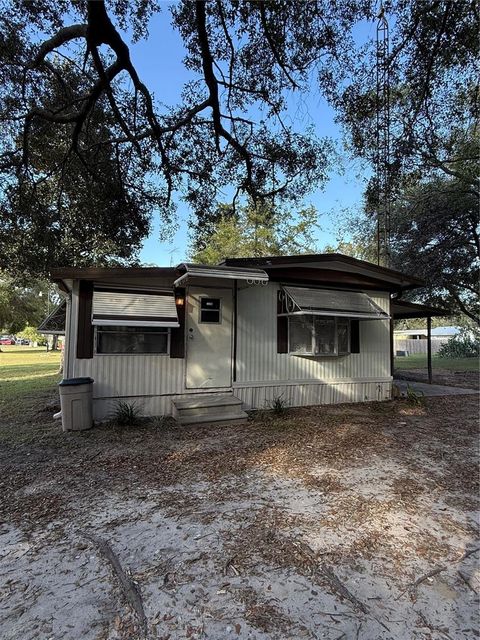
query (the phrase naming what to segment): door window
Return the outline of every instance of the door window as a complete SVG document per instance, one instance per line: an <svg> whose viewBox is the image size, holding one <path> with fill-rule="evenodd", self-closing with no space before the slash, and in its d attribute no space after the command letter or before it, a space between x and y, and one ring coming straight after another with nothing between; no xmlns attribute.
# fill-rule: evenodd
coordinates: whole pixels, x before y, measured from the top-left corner
<svg viewBox="0 0 480 640"><path fill-rule="evenodd" d="M221 302L220 298L201 297L200 303L200 323L214 323L221 324Z"/></svg>

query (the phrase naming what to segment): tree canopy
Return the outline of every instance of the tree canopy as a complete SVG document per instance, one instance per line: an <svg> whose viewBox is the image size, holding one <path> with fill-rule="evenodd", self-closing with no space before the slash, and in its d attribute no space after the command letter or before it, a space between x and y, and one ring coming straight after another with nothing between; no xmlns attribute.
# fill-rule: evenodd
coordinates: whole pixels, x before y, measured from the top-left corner
<svg viewBox="0 0 480 640"><path fill-rule="evenodd" d="M371 158L375 104L373 89L374 41L360 47L353 30L362 21L376 20L376 0L343 0L239 2L235 0L182 0L168 8L171 27L179 32L186 51L184 63L194 78L185 86L180 103L167 105L143 82L130 51L130 44L144 37L154 42L161 34L148 32L150 16L164 9L156 0L144 0L140 3L64 0L27 2L0 0L0 267L14 273L45 273L52 265L134 259L142 239L147 235L153 211L160 213L166 229L177 196L184 198L200 224L231 189L234 204L247 197L260 201L274 196L295 208L311 188L325 180L332 147L328 140L318 139L313 130L301 130L285 116L289 93L308 93L314 86L337 110L338 117L351 133L354 152ZM476 117L478 93L474 72L478 29L478 13L475 2L446 0L391 0L385 3L392 25L391 69L394 89L394 167L419 167L421 162L456 172L446 125L454 120L463 132L465 122Z"/></svg>
<svg viewBox="0 0 480 640"><path fill-rule="evenodd" d="M30 281L27 287L19 286L9 275L0 273L0 330L15 334L29 325L37 326L46 316L49 310L49 296L52 303L52 309L57 297L51 295L48 283L38 280Z"/></svg>
<svg viewBox="0 0 480 640"><path fill-rule="evenodd" d="M207 264L217 264L225 257L269 256L286 254L315 253L316 247L313 235L318 225L318 212L312 207L302 209L294 215L271 204L265 203L259 205L251 204L234 209L227 205L220 205L215 213L210 219L207 227L194 231L191 253L192 260Z"/></svg>

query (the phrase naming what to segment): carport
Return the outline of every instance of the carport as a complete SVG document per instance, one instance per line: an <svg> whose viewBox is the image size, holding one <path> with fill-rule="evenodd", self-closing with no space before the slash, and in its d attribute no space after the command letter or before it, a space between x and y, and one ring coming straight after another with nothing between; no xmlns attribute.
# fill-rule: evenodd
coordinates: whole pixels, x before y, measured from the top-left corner
<svg viewBox="0 0 480 640"><path fill-rule="evenodd" d="M427 319L427 358L428 380L429 384L432 384L432 359L431 336L431 323L432 317L441 317L451 315L448 310L442 309L421 304L393 299L391 306L391 330L390 334L391 346L391 371L392 377L394 372L394 338L393 329L395 320L425 318Z"/></svg>

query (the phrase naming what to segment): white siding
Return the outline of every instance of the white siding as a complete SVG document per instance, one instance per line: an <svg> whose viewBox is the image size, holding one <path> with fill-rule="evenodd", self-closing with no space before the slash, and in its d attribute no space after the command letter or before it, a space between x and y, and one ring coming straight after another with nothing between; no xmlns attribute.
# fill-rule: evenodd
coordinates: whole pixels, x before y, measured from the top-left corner
<svg viewBox="0 0 480 640"><path fill-rule="evenodd" d="M272 283L265 287L255 287L239 291L238 296L237 383L243 383L281 381L326 381L342 379L357 380L390 378L389 320L368 320L360 321L360 353L337 357L317 357L295 356L277 353L276 333L277 313L277 295L278 285ZM390 302L388 293L369 293L375 303L388 314Z"/></svg>

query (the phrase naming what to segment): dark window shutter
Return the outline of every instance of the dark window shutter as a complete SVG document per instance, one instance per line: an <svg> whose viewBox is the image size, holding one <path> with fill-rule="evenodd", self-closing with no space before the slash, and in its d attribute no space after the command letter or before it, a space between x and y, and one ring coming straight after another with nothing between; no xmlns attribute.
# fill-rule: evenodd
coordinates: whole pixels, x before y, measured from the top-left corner
<svg viewBox="0 0 480 640"><path fill-rule="evenodd" d="M185 358L185 316L186 302L185 289L178 289L175 294L176 300L176 308L180 327L171 329L170 352L170 358ZM179 305L180 300L184 303Z"/></svg>
<svg viewBox="0 0 480 640"><path fill-rule="evenodd" d="M350 338L351 344L351 353L360 353L360 334L359 319L351 319L350 324L350 328L351 334Z"/></svg>
<svg viewBox="0 0 480 640"><path fill-rule="evenodd" d="M93 282L89 281L81 280L79 284L79 302L78 315L77 338L77 347L76 354L78 359L93 358L93 337L94 333L92 323Z"/></svg>
<svg viewBox="0 0 480 640"><path fill-rule="evenodd" d="M277 316L277 353L288 353L288 317L284 316ZM280 296L280 292L279 290L277 301L277 314L281 312L282 306Z"/></svg>

